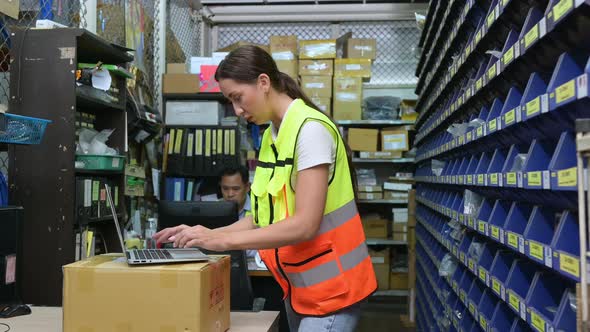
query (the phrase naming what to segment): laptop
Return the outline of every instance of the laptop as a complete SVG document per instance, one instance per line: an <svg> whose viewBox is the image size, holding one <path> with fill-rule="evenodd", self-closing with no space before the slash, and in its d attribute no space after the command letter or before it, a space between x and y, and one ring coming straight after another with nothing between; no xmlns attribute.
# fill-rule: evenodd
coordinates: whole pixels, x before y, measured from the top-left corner
<svg viewBox="0 0 590 332"><path fill-rule="evenodd" d="M196 248L178 249L138 249L126 250L114 203L111 196L110 188L106 183L105 186L107 199L110 206L120 243L121 247L125 252L125 256L128 264L133 265L158 264L169 263L194 262L205 261L209 260L209 257Z"/></svg>

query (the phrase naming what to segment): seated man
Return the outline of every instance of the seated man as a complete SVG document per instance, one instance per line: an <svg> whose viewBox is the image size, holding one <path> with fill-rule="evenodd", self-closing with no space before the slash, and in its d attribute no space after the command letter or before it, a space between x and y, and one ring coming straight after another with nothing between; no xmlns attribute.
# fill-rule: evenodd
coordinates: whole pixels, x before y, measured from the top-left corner
<svg viewBox="0 0 590 332"><path fill-rule="evenodd" d="M221 174L220 185L223 198L226 201L232 201L238 203L239 217L241 219L251 214L251 205L249 192L250 188L249 173L245 166L239 166L235 167L229 167L224 169ZM255 257L257 250L247 250L247 257Z"/></svg>

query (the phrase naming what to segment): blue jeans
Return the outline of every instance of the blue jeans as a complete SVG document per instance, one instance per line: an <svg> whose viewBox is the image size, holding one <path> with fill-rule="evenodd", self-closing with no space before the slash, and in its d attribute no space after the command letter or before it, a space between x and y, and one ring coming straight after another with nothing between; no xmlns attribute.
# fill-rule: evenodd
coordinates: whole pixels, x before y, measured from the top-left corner
<svg viewBox="0 0 590 332"><path fill-rule="evenodd" d="M292 332L354 332L360 318L361 308L361 303L358 303L330 315L319 317L300 315L294 312L291 306L289 297L285 301L286 312L290 330Z"/></svg>

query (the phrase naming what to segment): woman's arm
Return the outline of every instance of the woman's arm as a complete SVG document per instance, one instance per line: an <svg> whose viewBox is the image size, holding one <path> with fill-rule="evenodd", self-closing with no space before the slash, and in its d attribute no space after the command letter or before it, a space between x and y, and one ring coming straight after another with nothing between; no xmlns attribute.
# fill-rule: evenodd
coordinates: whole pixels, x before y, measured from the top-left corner
<svg viewBox="0 0 590 332"><path fill-rule="evenodd" d="M198 227L185 230L176 238L175 247L200 247L208 249L221 251L230 250L263 249L276 248L297 243L311 239L316 235L323 217L328 189L329 164L322 164L298 172L297 177L295 204L295 210L292 216L277 223L264 227L233 232L221 231L213 231Z"/></svg>

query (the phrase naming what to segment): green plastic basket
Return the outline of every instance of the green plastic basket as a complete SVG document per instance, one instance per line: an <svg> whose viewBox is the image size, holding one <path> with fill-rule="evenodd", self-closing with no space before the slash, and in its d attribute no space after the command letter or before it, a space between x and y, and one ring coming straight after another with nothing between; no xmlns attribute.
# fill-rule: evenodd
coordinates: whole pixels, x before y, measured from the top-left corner
<svg viewBox="0 0 590 332"><path fill-rule="evenodd" d="M125 163L125 156L115 155L76 155L76 161L84 163L84 166L80 169L93 170L105 170L120 171L124 169Z"/></svg>

